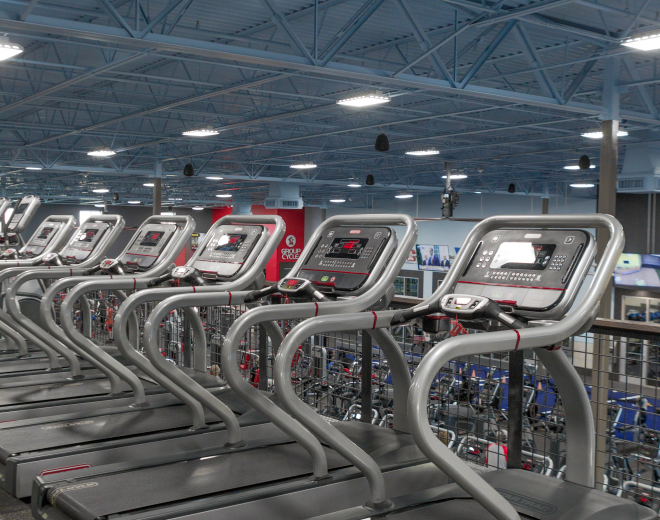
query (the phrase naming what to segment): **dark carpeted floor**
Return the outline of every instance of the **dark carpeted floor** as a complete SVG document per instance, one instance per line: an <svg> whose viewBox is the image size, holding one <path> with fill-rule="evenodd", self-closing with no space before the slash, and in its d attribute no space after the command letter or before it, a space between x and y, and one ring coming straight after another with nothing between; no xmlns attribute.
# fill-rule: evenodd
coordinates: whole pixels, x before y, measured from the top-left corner
<svg viewBox="0 0 660 520"><path fill-rule="evenodd" d="M13 497L4 491L0 490L0 520L31 520L32 518L29 504Z"/></svg>

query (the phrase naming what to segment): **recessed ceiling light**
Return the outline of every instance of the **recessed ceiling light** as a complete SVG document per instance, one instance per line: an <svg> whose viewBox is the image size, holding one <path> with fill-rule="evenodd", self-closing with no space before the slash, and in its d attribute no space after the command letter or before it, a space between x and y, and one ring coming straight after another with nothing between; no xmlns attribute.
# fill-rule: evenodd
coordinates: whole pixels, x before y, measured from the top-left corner
<svg viewBox="0 0 660 520"><path fill-rule="evenodd" d="M595 185L592 183L573 183L575 184L570 184L570 187L575 188L593 188Z"/></svg>
<svg viewBox="0 0 660 520"><path fill-rule="evenodd" d="M568 166L564 166L563 169L568 170L578 170L580 169L579 165L566 165ZM589 169L595 169L596 167L595 165L591 165L590 164Z"/></svg>
<svg viewBox="0 0 660 520"><path fill-rule="evenodd" d="M411 198L414 196L411 194L399 194L394 196L396 197L394 198L403 199Z"/></svg>
<svg viewBox="0 0 660 520"><path fill-rule="evenodd" d="M463 174L451 174L450 177L450 179L464 179L468 177L467 175ZM441 177L444 179L446 179L446 175L445 175Z"/></svg>
<svg viewBox="0 0 660 520"><path fill-rule="evenodd" d="M206 179L213 180L223 180L223 177L219 176L207 176Z"/></svg>
<svg viewBox="0 0 660 520"><path fill-rule="evenodd" d="M216 130L209 126L210 127L194 129L182 132L182 135L186 136L197 137L206 137L216 135L220 132Z"/></svg>
<svg viewBox="0 0 660 520"><path fill-rule="evenodd" d="M105 204L95 204L94 207L100 208L104 208L105 206Z"/></svg>
<svg viewBox="0 0 660 520"><path fill-rule="evenodd" d="M473 193L477 194L481 194L483 192L479 191L477 191Z"/></svg>
<svg viewBox="0 0 660 520"><path fill-rule="evenodd" d="M200 211L206 209L202 206L195 206L191 208L193 209L191 210Z"/></svg>
<svg viewBox="0 0 660 520"><path fill-rule="evenodd" d="M26 170L42 170L42 167L25 167Z"/></svg>
<svg viewBox="0 0 660 520"><path fill-rule="evenodd" d="M655 50L660 48L660 34L648 33L643 35L629 38L625 39L621 42L622 45L644 51Z"/></svg>
<svg viewBox="0 0 660 520"><path fill-rule="evenodd" d="M184 199L180 198L168 198L169 201L181 201Z"/></svg>
<svg viewBox="0 0 660 520"><path fill-rule="evenodd" d="M130 200L132 201L127 201L128 204L140 204L140 201Z"/></svg>
<svg viewBox="0 0 660 520"><path fill-rule="evenodd" d="M431 148L427 148L429 149L423 149L406 151L405 153L406 155L419 156L428 156L437 155L440 153L438 150Z"/></svg>
<svg viewBox="0 0 660 520"><path fill-rule="evenodd" d="M12 44L5 41L5 42L0 43L0 61L3 61L17 55L22 53L24 51L23 47L17 44Z"/></svg>
<svg viewBox="0 0 660 520"><path fill-rule="evenodd" d="M353 188L359 188L363 185L355 183L350 183L352 184L348 184L347 186Z"/></svg>
<svg viewBox="0 0 660 520"><path fill-rule="evenodd" d="M116 152L112 150L106 148L106 149L93 150L87 153L88 156L97 157L109 157L113 156L117 153Z"/></svg>
<svg viewBox="0 0 660 520"><path fill-rule="evenodd" d="M91 190L95 193L107 193L111 190L104 188L99 188L97 189L96 189Z"/></svg>
<svg viewBox="0 0 660 520"><path fill-rule="evenodd" d="M581 133L582 137L593 139L602 139L603 137L603 132L601 131L596 131L592 132L587 132L582 134ZM630 135L625 131L620 130L616 133L618 137L624 137Z"/></svg>
<svg viewBox="0 0 660 520"><path fill-rule="evenodd" d="M295 169L312 169L317 167L317 165L313 163L300 163L298 164L294 164L290 165L290 168Z"/></svg>
<svg viewBox="0 0 660 520"><path fill-rule="evenodd" d="M379 92L372 93L355 96L343 99L337 101L337 104L345 106L359 107L363 107L386 103L390 101L390 97Z"/></svg>
<svg viewBox="0 0 660 520"><path fill-rule="evenodd" d="M155 184L153 183L144 183L143 186L146 187L154 187Z"/></svg>
<svg viewBox="0 0 660 520"><path fill-rule="evenodd" d="M345 202L345 199L330 199L330 202L335 203L341 203Z"/></svg>
<svg viewBox="0 0 660 520"><path fill-rule="evenodd" d="M216 197L221 198L231 198L232 196L232 194L226 193L222 193L220 194L216 194Z"/></svg>

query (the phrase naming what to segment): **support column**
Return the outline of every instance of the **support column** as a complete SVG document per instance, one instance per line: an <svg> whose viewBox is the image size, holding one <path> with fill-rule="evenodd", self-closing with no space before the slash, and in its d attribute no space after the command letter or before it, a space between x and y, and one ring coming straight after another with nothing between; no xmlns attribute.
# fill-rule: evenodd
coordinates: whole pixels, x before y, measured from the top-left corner
<svg viewBox="0 0 660 520"><path fill-rule="evenodd" d="M361 422L371 423L372 405L372 339L368 331L362 330L361 361Z"/></svg>
<svg viewBox="0 0 660 520"><path fill-rule="evenodd" d="M153 193L153 215L160 215L161 211L162 195L162 164L163 166L162 153L159 146L156 153L155 168L154 182Z"/></svg>
<svg viewBox="0 0 660 520"><path fill-rule="evenodd" d="M618 157L619 103L618 79L620 72L620 59L611 57L605 63L603 94L604 111L601 124L603 134L600 153L600 171L598 195L598 212L615 216L616 212L616 200ZM592 387L591 398L595 424L596 438L595 483L597 489L602 485L604 478L604 468L607 461L607 405L609 381L611 336L595 335L593 346L594 347L591 379ZM611 315L612 278L600 304L599 317L610 319ZM609 236L605 229L597 229L597 263L601 259Z"/></svg>

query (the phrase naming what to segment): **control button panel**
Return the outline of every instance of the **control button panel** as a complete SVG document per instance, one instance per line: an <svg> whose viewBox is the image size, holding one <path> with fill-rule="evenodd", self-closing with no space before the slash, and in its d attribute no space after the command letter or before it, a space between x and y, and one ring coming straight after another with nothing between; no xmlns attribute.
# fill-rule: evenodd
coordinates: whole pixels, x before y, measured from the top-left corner
<svg viewBox="0 0 660 520"><path fill-rule="evenodd" d="M118 260L124 265L135 268L142 271L150 268L158 259L178 228L175 224L148 224L139 230L130 245L121 256Z"/></svg>
<svg viewBox="0 0 660 520"><path fill-rule="evenodd" d="M268 229L261 225L222 225L212 231L213 235L209 239L204 248L192 265L201 272L206 279L229 279L238 275L247 263L260 240L265 240L269 235Z"/></svg>
<svg viewBox="0 0 660 520"><path fill-rule="evenodd" d="M100 242L101 239L110 227L110 224L106 222L88 222L81 225L60 256L68 264L76 264L86 260Z"/></svg>
<svg viewBox="0 0 660 520"><path fill-rule="evenodd" d="M22 251L26 256L31 257L40 255L48 245L59 233L64 224L61 222L46 220L31 237L26 246Z"/></svg>
<svg viewBox="0 0 660 520"><path fill-rule="evenodd" d="M519 309L534 311L540 311L552 308L565 297L565 291L578 265L581 261L587 246L593 246L593 237L587 232L580 230L498 230L485 235L472 257L470 264L456 286L455 291L487 297L496 301L506 301Z"/></svg>
<svg viewBox="0 0 660 520"><path fill-rule="evenodd" d="M393 235L392 229L384 227L348 227L340 226L327 229L322 236L312 252L306 259L302 269L298 275L319 285L329 287L333 290L350 292L359 289L371 275L373 267L382 254Z"/></svg>

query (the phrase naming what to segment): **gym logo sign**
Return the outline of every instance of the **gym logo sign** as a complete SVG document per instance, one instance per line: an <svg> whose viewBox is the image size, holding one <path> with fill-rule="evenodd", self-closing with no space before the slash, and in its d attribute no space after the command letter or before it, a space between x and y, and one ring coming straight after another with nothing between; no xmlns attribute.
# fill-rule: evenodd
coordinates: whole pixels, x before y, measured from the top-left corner
<svg viewBox="0 0 660 520"><path fill-rule="evenodd" d="M555 513L557 511L557 507L551 504L540 501L536 499L519 494L503 489L497 489L498 492L509 502L514 506L534 512L539 514L548 515Z"/></svg>
<svg viewBox="0 0 660 520"><path fill-rule="evenodd" d="M298 259L300 254L302 250L301 248L294 248L297 242L296 236L292 235L288 235L285 239L285 243L289 248L281 248L281 259L287 261L293 261Z"/></svg>

